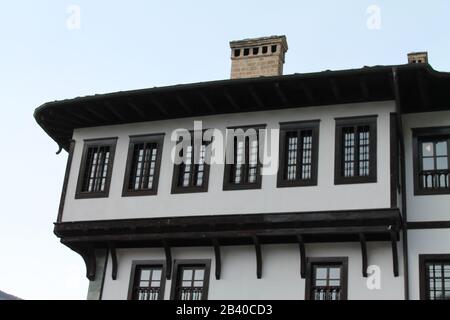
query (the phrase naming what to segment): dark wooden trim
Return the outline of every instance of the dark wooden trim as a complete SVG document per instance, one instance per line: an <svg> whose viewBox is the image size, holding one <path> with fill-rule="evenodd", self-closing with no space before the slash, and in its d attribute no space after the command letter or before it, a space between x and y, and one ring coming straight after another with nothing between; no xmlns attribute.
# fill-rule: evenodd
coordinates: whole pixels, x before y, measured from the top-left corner
<svg viewBox="0 0 450 320"><path fill-rule="evenodd" d="M157 133L159 134L138 135L134 136L130 136L130 140L128 150L125 173L123 183L122 197L135 196L139 196L156 195L158 190L159 177L163 150L164 141L165 133ZM133 166L134 145L138 143L156 143L157 147L157 153L155 166L154 171L153 182L152 189L134 191L136 190L129 190L129 187L131 175L131 170Z"/></svg>
<svg viewBox="0 0 450 320"><path fill-rule="evenodd" d="M407 222L407 227L409 230L422 229L450 229L450 220L445 220L447 221L421 221Z"/></svg>
<svg viewBox="0 0 450 320"><path fill-rule="evenodd" d="M307 266L305 284L305 300L311 300L311 283L313 274L313 270L312 266L318 264L328 265L333 264L341 264L341 285L340 300L347 300L348 284L348 257L307 257Z"/></svg>
<svg viewBox="0 0 450 320"><path fill-rule="evenodd" d="M74 152L76 143L75 140L71 140L69 150L67 161L64 178L61 194L60 201L57 218L57 222L61 222L64 209L69 178L70 176L71 169L73 157Z"/></svg>
<svg viewBox="0 0 450 320"><path fill-rule="evenodd" d="M369 183L376 183L377 181L377 115L370 115L366 116L362 116L346 118L335 118L336 123L335 136L335 176L334 183L335 185L344 184ZM361 176L345 177L342 175L343 155L342 132L343 128L350 126L357 126L359 125L369 125L369 130L370 134L369 139L369 176ZM356 164L358 160L356 157L355 162ZM355 143L357 140L355 137Z"/></svg>
<svg viewBox="0 0 450 320"><path fill-rule="evenodd" d="M256 262L256 271L257 279L261 279L262 277L262 254L261 245L260 241L258 237L254 235L252 238L253 243L255 248Z"/></svg>
<svg viewBox="0 0 450 320"><path fill-rule="evenodd" d="M361 248L362 262L362 276L366 278L368 277L367 269L368 267L368 263L367 248L365 236L362 232L361 234L359 234Z"/></svg>
<svg viewBox="0 0 450 320"><path fill-rule="evenodd" d="M412 149L413 163L414 185L414 196L431 195L439 195L450 194L450 187L446 189L430 190L421 188L419 179L420 161L420 156L421 152L419 149L419 144L422 138L442 137L443 136L447 138L448 154L448 166L450 169L450 149L449 151L450 143L450 126L441 126L439 127L413 128L412 131Z"/></svg>
<svg viewBox="0 0 450 320"><path fill-rule="evenodd" d="M399 275L399 263L398 259L397 242L397 233L393 231L391 231L391 244L392 248L393 264L393 272L395 277L398 277Z"/></svg>
<svg viewBox="0 0 450 320"><path fill-rule="evenodd" d="M84 143L79 172L76 190L75 199L100 198L105 198L109 196L109 192L112 175L114 164L115 151L118 137L113 138L91 139L84 140ZM105 185L105 190L101 192L82 192L82 188L85 170L86 170L86 164L88 149L93 146L110 146L110 156L108 165L108 169Z"/></svg>
<svg viewBox="0 0 450 320"><path fill-rule="evenodd" d="M390 115L390 194L391 208L395 208L398 207L397 200L398 189L399 183L399 157L398 153L399 145L398 137L397 114L392 112Z"/></svg>
<svg viewBox="0 0 450 320"><path fill-rule="evenodd" d="M277 188L286 187L317 186L318 172L319 139L320 124L320 120L310 120L308 121L288 122L280 123L279 148L279 165L277 177ZM286 143L286 132L295 130L299 131L306 130L312 130L311 171L311 179L305 180L296 180L288 181L284 176L286 169L286 160L287 156ZM301 163L298 157L298 167ZM298 140L300 144L300 136ZM297 171L301 168L297 167Z"/></svg>
<svg viewBox="0 0 450 320"><path fill-rule="evenodd" d="M420 295L420 299L423 300L428 300L429 298L427 292L429 290L429 286L427 282L426 270L425 265L427 262L438 261L450 261L450 254L419 254L419 273Z"/></svg>
<svg viewBox="0 0 450 320"><path fill-rule="evenodd" d="M163 246L165 254L166 264L167 268L166 275L167 280L169 280L171 279L172 265L172 259L171 248L167 240L163 240Z"/></svg>
<svg viewBox="0 0 450 320"><path fill-rule="evenodd" d="M216 280L220 280L221 276L221 254L219 241L216 238L215 240L214 238L213 243L215 258L215 274Z"/></svg>
<svg viewBox="0 0 450 320"><path fill-rule="evenodd" d="M116 280L117 278L118 267L118 263L116 249L113 245L109 249L110 254L111 252L112 270L112 272L111 277L112 275L112 280ZM108 260L108 257L107 258Z"/></svg>
<svg viewBox="0 0 450 320"><path fill-rule="evenodd" d="M185 259L181 260L178 259L174 260L173 273L173 278L171 288L170 300L176 300L176 291L179 273L179 266L205 266L204 284L204 288L202 298L202 300L208 300L208 295L210 279L210 275L211 259Z"/></svg>
<svg viewBox="0 0 450 320"><path fill-rule="evenodd" d="M166 262L163 260L133 260L130 274L130 278L127 297L127 300L133 300L133 291L136 278L136 269L139 267L161 267L162 271L160 285L160 291L159 295L158 300L164 300L164 295L166 283Z"/></svg>
<svg viewBox="0 0 450 320"><path fill-rule="evenodd" d="M299 247L300 259L300 274L302 279L304 279L306 274L306 253L304 240L302 235L298 234L297 237Z"/></svg>
<svg viewBox="0 0 450 320"><path fill-rule="evenodd" d="M226 139L227 143L226 147L230 143L229 138L233 139L232 143L233 147L233 157L235 156L236 148L234 141L235 135L231 136L228 135L228 130L236 130L241 129L245 132L249 129L253 129L256 131L258 142L258 161L256 179L255 183L250 183L244 182L237 184L231 182L233 164L228 164L226 158L230 156L226 154L225 157L224 173L223 184L223 190L226 191L240 190L261 189L262 183L262 177L261 173L262 167L262 159L260 159L260 149L265 147L261 145L259 130L266 129L266 124L260 124L256 125L237 126L227 127L226 134ZM250 147L245 143L246 139L246 135L244 135L244 149L245 157L248 158ZM247 173L246 169L243 170L243 175ZM245 168L248 164L245 158ZM267 134L266 137L267 140Z"/></svg>

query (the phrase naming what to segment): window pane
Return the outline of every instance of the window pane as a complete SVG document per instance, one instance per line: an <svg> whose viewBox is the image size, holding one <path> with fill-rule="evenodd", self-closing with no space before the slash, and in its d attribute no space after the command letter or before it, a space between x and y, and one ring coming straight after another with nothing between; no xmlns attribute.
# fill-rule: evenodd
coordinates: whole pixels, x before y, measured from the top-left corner
<svg viewBox="0 0 450 320"><path fill-rule="evenodd" d="M434 154L433 149L434 151L433 143L431 142L425 142L423 143L422 144L422 156L433 156Z"/></svg>
<svg viewBox="0 0 450 320"><path fill-rule="evenodd" d="M436 142L436 156L446 156L448 155L447 150L447 143L446 141Z"/></svg>
<svg viewBox="0 0 450 320"><path fill-rule="evenodd" d="M160 269L158 270L153 270L152 279L153 280L160 280L161 278L162 271Z"/></svg>
<svg viewBox="0 0 450 320"><path fill-rule="evenodd" d="M340 277L340 268L330 268L330 273L329 277L332 279L339 279Z"/></svg>
<svg viewBox="0 0 450 320"><path fill-rule="evenodd" d="M437 157L436 160L436 169L440 170L444 169L448 169L448 158L446 157Z"/></svg>
<svg viewBox="0 0 450 320"><path fill-rule="evenodd" d="M183 270L183 280L190 280L192 279L193 271L194 270L186 269L188 270Z"/></svg>
<svg viewBox="0 0 450 320"><path fill-rule="evenodd" d="M194 279L197 280L203 280L204 278L204 270L197 270L195 271L195 275Z"/></svg>
<svg viewBox="0 0 450 320"><path fill-rule="evenodd" d="M149 280L150 278L150 273L151 271L147 269L148 270L142 270L141 273L141 280Z"/></svg>
<svg viewBox="0 0 450 320"><path fill-rule="evenodd" d="M434 170L434 158L423 158L423 170Z"/></svg>
<svg viewBox="0 0 450 320"><path fill-rule="evenodd" d="M317 268L316 271L316 278L319 279L326 279L327 277L327 268Z"/></svg>

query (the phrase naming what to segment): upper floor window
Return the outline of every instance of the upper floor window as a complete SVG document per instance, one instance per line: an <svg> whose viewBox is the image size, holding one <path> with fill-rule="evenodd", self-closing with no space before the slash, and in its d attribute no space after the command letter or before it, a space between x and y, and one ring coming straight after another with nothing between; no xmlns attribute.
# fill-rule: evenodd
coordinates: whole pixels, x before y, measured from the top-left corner
<svg viewBox="0 0 450 320"><path fill-rule="evenodd" d="M109 189L112 172L115 149L117 138L108 138L110 139L89 140L85 140L81 163L76 192L76 199L85 198L108 197L109 193Z"/></svg>
<svg viewBox="0 0 450 320"><path fill-rule="evenodd" d="M305 299L308 300L343 300L347 299L347 272L348 258L308 258Z"/></svg>
<svg viewBox="0 0 450 320"><path fill-rule="evenodd" d="M307 121L304 122L280 123L280 130L279 166L277 185L278 187L299 186L304 186L317 185L318 148L319 121Z"/></svg>
<svg viewBox="0 0 450 320"><path fill-rule="evenodd" d="M174 269L176 273L172 283L171 300L207 300L209 282L210 264L210 260L176 260Z"/></svg>
<svg viewBox="0 0 450 320"><path fill-rule="evenodd" d="M226 154L226 161L224 173L224 180L223 189L226 190L253 189L257 189L261 188L261 166L260 151L259 130L265 128L265 126L253 126L251 127L229 128L229 130L233 130L235 134L230 134L226 139L230 139L227 147L228 151L232 150L232 154ZM230 133L231 131L226 130Z"/></svg>
<svg viewBox="0 0 450 320"><path fill-rule="evenodd" d="M164 300L165 275L165 264L161 261L134 261L132 267L130 285L128 296L128 300Z"/></svg>
<svg viewBox="0 0 450 320"><path fill-rule="evenodd" d="M450 300L450 255L431 255L428 254L424 255L419 255L420 279L420 295L422 300Z"/></svg>
<svg viewBox="0 0 450 320"><path fill-rule="evenodd" d="M164 134L157 134L159 135L135 136L130 138L125 176L123 190L123 196L144 195L151 195L157 193L159 174L162 153Z"/></svg>
<svg viewBox="0 0 450 320"><path fill-rule="evenodd" d="M368 117L340 118L336 120L335 178L335 184L358 183L377 182L377 149L376 134L377 136L376 126L377 116L370 116Z"/></svg>
<svg viewBox="0 0 450 320"><path fill-rule="evenodd" d="M450 193L450 179L449 175L450 159L449 155L450 143L450 127L439 127L435 128L427 128L413 129L413 147L414 179L414 191L416 195L435 194L446 194Z"/></svg>
<svg viewBox="0 0 450 320"><path fill-rule="evenodd" d="M208 188L209 172L209 162L210 156L207 152L207 147L210 142L206 141L197 141L193 138L179 150L179 155L182 159L181 163L174 165L174 170L172 184L172 193L207 192ZM184 144L181 139L178 143L180 147ZM190 134L193 136L193 132Z"/></svg>

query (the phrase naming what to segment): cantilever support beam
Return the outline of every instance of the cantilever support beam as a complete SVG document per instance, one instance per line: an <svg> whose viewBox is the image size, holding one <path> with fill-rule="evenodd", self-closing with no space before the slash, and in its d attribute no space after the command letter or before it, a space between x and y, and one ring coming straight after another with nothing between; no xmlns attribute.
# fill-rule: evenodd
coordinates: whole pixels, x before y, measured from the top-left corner
<svg viewBox="0 0 450 320"><path fill-rule="evenodd" d="M221 276L221 256L220 245L217 239L214 239L213 242L215 257L215 276L217 280L220 280Z"/></svg>
<svg viewBox="0 0 450 320"><path fill-rule="evenodd" d="M399 265L398 260L397 241L397 236L395 231L391 231L390 233L391 237L392 250L393 260L393 272L395 277L398 277L399 275Z"/></svg>
<svg viewBox="0 0 450 320"><path fill-rule="evenodd" d="M118 263L116 249L114 246L110 246L110 250L112 263L112 279L115 280L117 279L118 265Z"/></svg>
<svg viewBox="0 0 450 320"><path fill-rule="evenodd" d="M171 279L172 267L172 261L171 248L169 245L168 241L164 240L163 241L163 245L165 253L166 263L166 279L169 280Z"/></svg>
<svg viewBox="0 0 450 320"><path fill-rule="evenodd" d="M300 272L301 278L305 279L306 269L306 254L304 241L303 236L299 234L298 236L297 234L297 239L299 247L300 255Z"/></svg>
<svg viewBox="0 0 450 320"><path fill-rule="evenodd" d="M362 273L363 277L368 277L368 275L367 271L368 265L367 248L365 235L362 233L360 233L359 236L361 246L362 262Z"/></svg>
<svg viewBox="0 0 450 320"><path fill-rule="evenodd" d="M261 245L259 239L255 234L253 237L252 237L255 248L256 260L256 271L257 279L261 279L262 277L262 256Z"/></svg>

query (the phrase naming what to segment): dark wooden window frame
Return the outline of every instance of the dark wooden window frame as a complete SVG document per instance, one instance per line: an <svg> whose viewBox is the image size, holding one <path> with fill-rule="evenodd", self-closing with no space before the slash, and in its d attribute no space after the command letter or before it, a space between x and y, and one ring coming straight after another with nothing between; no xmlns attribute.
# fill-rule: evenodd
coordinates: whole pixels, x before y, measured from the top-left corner
<svg viewBox="0 0 450 320"><path fill-rule="evenodd" d="M158 190L158 186L160 171L163 148L165 133L159 133L157 134L140 135L134 136L130 136L126 167L122 195L124 197L133 196L137 196L156 195ZM143 190L130 190L129 187L131 175L131 170L133 167L133 161L134 149L135 145L141 143L156 143L157 147L156 161L154 171L153 184L151 189Z"/></svg>
<svg viewBox="0 0 450 320"><path fill-rule="evenodd" d="M277 187L287 187L310 186L316 186L318 177L318 164L319 132L320 120L311 120L307 121L289 122L280 123L279 152L279 166L277 180ZM286 160L288 156L286 146L286 133L290 131L312 131L311 172L311 178L307 180L295 179L297 180L288 180L284 177L286 169ZM297 171L300 163L300 154L301 150L299 148L297 159Z"/></svg>
<svg viewBox="0 0 450 320"><path fill-rule="evenodd" d="M428 298L428 288L426 270L425 264L428 262L440 262L449 261L450 263L450 254L419 254L419 272L420 294L420 299L423 300L427 300Z"/></svg>
<svg viewBox="0 0 450 320"><path fill-rule="evenodd" d="M110 186L114 163L114 159L116 146L118 137L112 137L114 138L90 139L84 140L84 143L79 172L76 191L75 199L98 198L105 198L109 196L109 192ZM110 146L110 155L104 191L98 192L83 192L82 187L84 180L84 175L86 168L86 164L87 156L89 148L97 146Z"/></svg>
<svg viewBox="0 0 450 320"><path fill-rule="evenodd" d="M209 180L210 166L209 161L211 158L211 154L206 153L204 158L209 160L204 163L203 178L203 185L201 186L190 185L186 187L180 186L178 184L181 164L174 164L172 179L171 195L172 194L197 193L204 192L208 192ZM192 143L195 143L194 131L190 131ZM213 142L211 141L202 141L202 145L206 145L207 146ZM204 132L207 130L205 129L202 133L202 138ZM181 143L178 140L177 143ZM192 178L194 178L194 174Z"/></svg>
<svg viewBox="0 0 450 320"><path fill-rule="evenodd" d="M262 163L259 156L261 147L259 139L259 129L266 129L266 124L259 124L261 125L238 126L228 127L227 130L230 129L236 130L237 129L242 129L244 132L249 129L253 129L256 130L258 138L258 162L257 167L256 182L252 183L244 183L236 184L231 182L231 175L233 170L233 164L227 164L226 159L227 155L225 155L224 180L223 178L223 191L238 190L261 189L262 183L262 174L261 176ZM248 156L250 148L246 146L243 148L247 149L245 151L246 158ZM234 149L235 149L234 153L236 153L236 146L233 141ZM248 162L244 165L247 166Z"/></svg>
<svg viewBox="0 0 450 320"><path fill-rule="evenodd" d="M137 268L144 267L161 267L162 271L160 285L160 291L159 295L158 300L164 300L165 285L166 277L166 262L163 260L133 260L130 275L130 279L128 292L127 299L129 300L133 300L133 295L134 287L136 280L136 272Z"/></svg>
<svg viewBox="0 0 450 320"><path fill-rule="evenodd" d="M448 167L450 170L450 127L430 127L426 128L412 128L412 144L413 142L412 148L414 180L414 195L431 195L450 194L450 188L441 190L437 189L432 190L426 189L421 188L419 178L420 162L420 158L421 152L419 149L419 144L422 139L431 138L447 138Z"/></svg>
<svg viewBox="0 0 450 320"><path fill-rule="evenodd" d="M313 265L325 265L338 264L342 266L341 281L341 285L340 300L347 300L348 296L348 257L308 257L307 260L306 274L305 283L305 300L311 300L311 290L313 278Z"/></svg>
<svg viewBox="0 0 450 320"><path fill-rule="evenodd" d="M194 259L184 260L186 259L181 260L175 259L174 263L172 275L172 279L170 299L172 300L176 300L177 292L176 293L177 285L179 278L179 268L183 266L205 266L204 283L202 300L208 300L208 295L210 279L211 259Z"/></svg>
<svg viewBox="0 0 450 320"><path fill-rule="evenodd" d="M335 176L334 183L335 185L344 184L371 183L377 183L377 115L369 115L367 116L363 116L343 118L335 118L336 123L335 138ZM343 135L342 133L344 128L351 127L355 127L358 126L369 126L369 176L362 176L344 177L342 173L343 163L343 145L342 141ZM356 152L355 154L355 163L358 163L359 159L356 159ZM357 145L355 145L355 150L357 149Z"/></svg>

